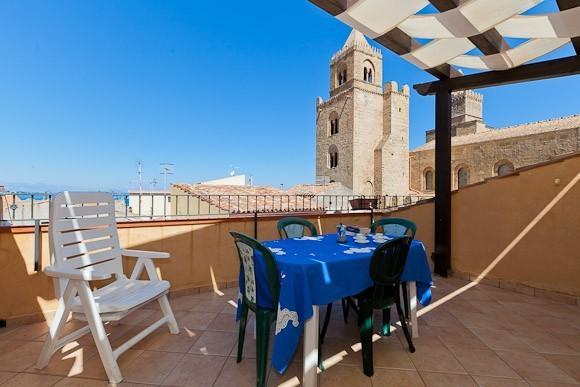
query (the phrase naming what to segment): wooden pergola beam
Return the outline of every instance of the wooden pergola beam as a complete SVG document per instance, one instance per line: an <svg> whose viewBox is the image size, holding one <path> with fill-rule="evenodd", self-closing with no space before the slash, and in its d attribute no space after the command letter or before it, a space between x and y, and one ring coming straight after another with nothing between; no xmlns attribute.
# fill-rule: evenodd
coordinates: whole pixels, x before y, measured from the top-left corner
<svg viewBox="0 0 580 387"><path fill-rule="evenodd" d="M399 55L403 55L412 51L412 49L419 47L420 43L398 28L394 28L386 33L374 39L379 44ZM345 11L349 5L356 2L356 0L308 0L313 4L327 12L333 16L336 16ZM439 66L424 70L439 79L443 79L462 76L462 73L452 66L448 64L444 64Z"/></svg>
<svg viewBox="0 0 580 387"><path fill-rule="evenodd" d="M573 8L578 7L580 7L580 0L556 0L556 2L560 10L562 11ZM571 39L574 48L577 55L580 55L580 37L575 37Z"/></svg>
<svg viewBox="0 0 580 387"><path fill-rule="evenodd" d="M442 80L414 85L413 88L421 95L431 95L443 90L455 91L484 88L536 80L547 79L580 74L580 55L529 64L502 71L492 71L463 76L451 79Z"/></svg>
<svg viewBox="0 0 580 387"><path fill-rule="evenodd" d="M500 33L494 28L493 28L483 33L470 37L469 40L485 55L493 55L504 51L510 48L510 46ZM441 12L444 12L453 9L467 1L468 0L429 0L430 3Z"/></svg>

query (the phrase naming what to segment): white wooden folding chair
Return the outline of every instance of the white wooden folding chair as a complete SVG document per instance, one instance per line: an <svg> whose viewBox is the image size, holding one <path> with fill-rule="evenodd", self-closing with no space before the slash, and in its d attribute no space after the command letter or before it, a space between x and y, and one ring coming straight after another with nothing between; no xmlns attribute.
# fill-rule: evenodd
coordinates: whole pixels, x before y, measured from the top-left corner
<svg viewBox="0 0 580 387"><path fill-rule="evenodd" d="M113 196L107 193L65 192L55 196L51 203L49 230L52 265L43 272L54 279L56 297L60 300L36 367L44 368L54 353L69 342L74 341L90 331L93 337L110 383L119 383L123 378L117 363L118 357L128 349L162 325L167 324L172 334L179 334L179 329L167 297L170 283L159 278L152 259L169 258L168 253L120 249L115 216L115 206ZM102 322L120 320L133 311L154 300L158 301L162 311L163 317L118 347L113 351ZM71 314L74 319L87 321L88 325L63 337L59 334ZM139 258L129 279L123 274L122 256ZM90 281L110 279L114 282L92 291ZM139 280L145 268L150 280Z"/></svg>

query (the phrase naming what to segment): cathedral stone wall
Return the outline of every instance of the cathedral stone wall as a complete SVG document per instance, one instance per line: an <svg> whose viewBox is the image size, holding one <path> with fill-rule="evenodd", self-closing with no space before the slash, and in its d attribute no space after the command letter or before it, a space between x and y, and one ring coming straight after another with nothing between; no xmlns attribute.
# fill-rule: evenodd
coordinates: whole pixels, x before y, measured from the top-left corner
<svg viewBox="0 0 580 387"><path fill-rule="evenodd" d="M329 180L343 183L346 187L353 188L353 115L353 100L350 93L343 92L317 106L316 157L316 176L325 177ZM334 145L338 150L338 168L330 168L329 155L329 149ZM337 134L331 135L330 122L330 114L338 116L339 129Z"/></svg>
<svg viewBox="0 0 580 387"><path fill-rule="evenodd" d="M365 90L354 89L354 119L353 156L357 166L353 172L353 192L365 195L374 195L374 167L373 150L380 139L382 134L383 122L382 110L383 108L383 98L382 93L372 93Z"/></svg>
<svg viewBox="0 0 580 387"><path fill-rule="evenodd" d="M494 140L462 144L452 146L452 185L454 189L458 188L458 178L457 173L460 167L468 168L468 184L479 182L489 177L497 175L497 166L502 163L507 162L517 168L550 160L557 156L580 150L580 116L574 116L567 119L574 121L568 124L579 126L566 129L561 129L528 134L523 136L509 137ZM424 172L429 168L434 169L434 150L431 146L429 149L417 150L410 153L411 177L411 188L417 191L425 192ZM546 122L529 124L523 130L533 131L534 126L541 127Z"/></svg>
<svg viewBox="0 0 580 387"><path fill-rule="evenodd" d="M409 190L409 88L406 84L399 90L396 82L392 81L385 85L383 101L383 137L374 150L375 190L375 195L407 195Z"/></svg>

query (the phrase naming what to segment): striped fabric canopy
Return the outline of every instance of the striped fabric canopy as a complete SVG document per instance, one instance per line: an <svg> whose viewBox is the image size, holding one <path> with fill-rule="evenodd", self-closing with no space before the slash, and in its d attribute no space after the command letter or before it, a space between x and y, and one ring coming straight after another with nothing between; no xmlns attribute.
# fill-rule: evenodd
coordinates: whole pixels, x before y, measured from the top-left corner
<svg viewBox="0 0 580 387"><path fill-rule="evenodd" d="M580 5L574 0L558 1L561 11L550 14L522 14L543 1L541 0L355 0L309 0L338 19L392 50L413 64L438 76L453 76L453 66L482 70L506 70L536 59L570 42L572 38L580 37ZM523 43L511 48L504 38L526 39ZM437 9L439 13L420 13L431 4ZM472 53L478 48L481 53Z"/></svg>

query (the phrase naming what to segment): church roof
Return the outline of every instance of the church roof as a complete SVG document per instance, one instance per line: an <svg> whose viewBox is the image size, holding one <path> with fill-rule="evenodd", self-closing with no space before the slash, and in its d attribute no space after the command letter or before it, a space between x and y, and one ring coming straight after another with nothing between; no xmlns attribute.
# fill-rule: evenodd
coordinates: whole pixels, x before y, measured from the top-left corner
<svg viewBox="0 0 580 387"><path fill-rule="evenodd" d="M344 44L342 48L345 49L349 48L353 46L368 46L370 49L370 45L363 34L357 30L356 29L352 29L352 30Z"/></svg>
<svg viewBox="0 0 580 387"><path fill-rule="evenodd" d="M352 29L352 30L344 44L342 48L336 53L332 56L331 63L341 58L344 53L348 52L352 48L356 48L371 55L382 57L382 53L378 48L371 46L364 35L356 29Z"/></svg>
<svg viewBox="0 0 580 387"><path fill-rule="evenodd" d="M580 114L546 120L516 125L497 129L493 129L483 132L466 135L452 137L452 146L465 145L475 143L499 140L512 138L530 135L576 128L580 128ZM435 141L430 141L414 149L412 152L431 150L435 148Z"/></svg>

